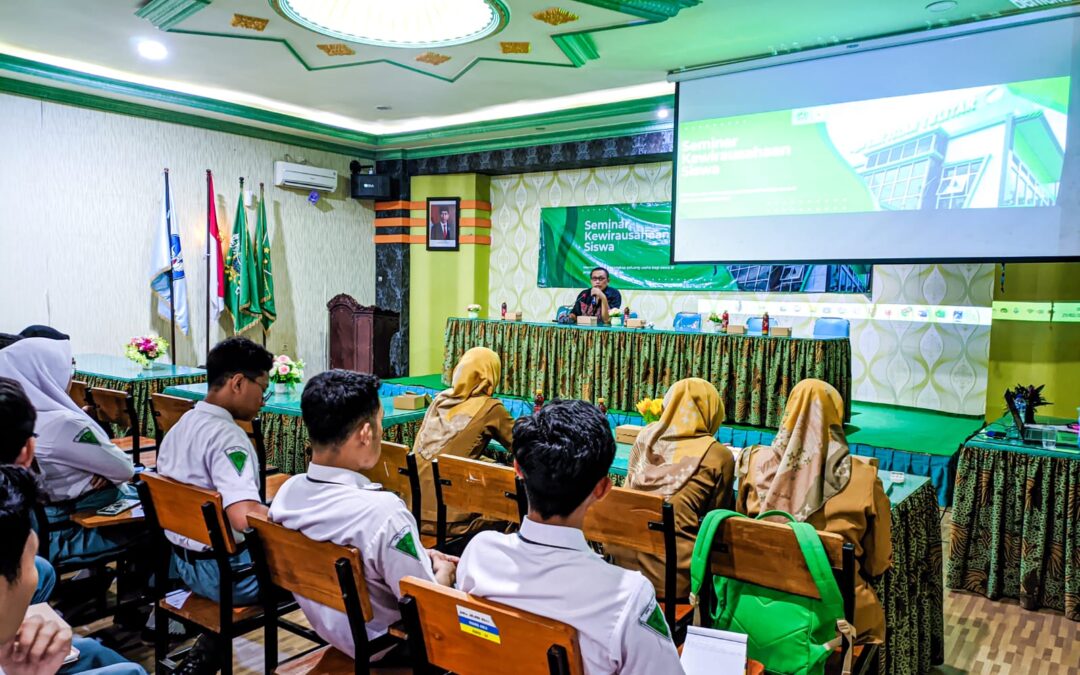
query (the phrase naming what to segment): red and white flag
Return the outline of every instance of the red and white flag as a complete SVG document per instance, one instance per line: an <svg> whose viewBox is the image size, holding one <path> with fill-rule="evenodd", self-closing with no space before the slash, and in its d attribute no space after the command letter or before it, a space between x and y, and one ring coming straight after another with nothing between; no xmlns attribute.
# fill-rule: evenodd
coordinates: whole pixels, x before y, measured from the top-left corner
<svg viewBox="0 0 1080 675"><path fill-rule="evenodd" d="M209 267L208 292L210 301L211 319L216 320L224 309L224 295L225 291L224 268L222 241L216 217L215 198L212 176L208 169L207 174L208 185L207 220L209 251Z"/></svg>

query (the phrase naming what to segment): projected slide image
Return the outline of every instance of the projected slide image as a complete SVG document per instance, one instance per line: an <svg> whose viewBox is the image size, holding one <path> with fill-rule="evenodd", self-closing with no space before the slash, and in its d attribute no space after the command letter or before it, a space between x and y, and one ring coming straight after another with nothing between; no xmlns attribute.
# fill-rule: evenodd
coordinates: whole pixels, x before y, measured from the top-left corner
<svg viewBox="0 0 1080 675"><path fill-rule="evenodd" d="M680 220L806 214L1052 206L1056 203L1065 154L1070 77L1034 80L679 123L676 205Z"/></svg>

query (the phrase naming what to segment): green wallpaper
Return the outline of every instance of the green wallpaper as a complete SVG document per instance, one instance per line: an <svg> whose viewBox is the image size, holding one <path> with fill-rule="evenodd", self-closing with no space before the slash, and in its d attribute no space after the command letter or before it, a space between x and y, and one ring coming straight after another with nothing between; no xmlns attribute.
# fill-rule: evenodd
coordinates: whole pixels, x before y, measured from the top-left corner
<svg viewBox="0 0 1080 675"><path fill-rule="evenodd" d="M542 207L670 200L671 163L663 163L502 176L491 179L492 233L488 303L482 311L493 317L498 316L500 304L505 301L511 309L522 309L527 320L545 320L554 316L558 306L573 301L574 289L539 289L536 284L539 240L539 214ZM989 326L940 324L893 321L852 320L854 399L968 414L984 413L989 347ZM720 300L733 306L739 300L802 302L920 304L989 307L995 275L993 265L897 265L875 267L872 297L818 294L624 292L624 303L660 327L670 326L677 311L698 311L699 300ZM779 324L792 326L796 336L812 333L812 319L780 318ZM733 321L746 317L733 312Z"/></svg>

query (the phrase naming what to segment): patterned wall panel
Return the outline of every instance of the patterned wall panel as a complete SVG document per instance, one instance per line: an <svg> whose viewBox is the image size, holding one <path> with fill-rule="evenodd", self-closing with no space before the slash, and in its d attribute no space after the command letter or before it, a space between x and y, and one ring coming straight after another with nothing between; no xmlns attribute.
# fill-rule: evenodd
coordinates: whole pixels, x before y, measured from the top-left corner
<svg viewBox="0 0 1080 675"><path fill-rule="evenodd" d="M321 371L327 363L325 302L338 293L348 293L364 304L375 302L375 260L371 203L348 198L349 157L194 128L60 105L0 94L0 147L5 148L0 174L0 331L17 331L29 323L49 323L73 335L75 352L120 353L124 339L151 330L167 336L169 326L154 313L149 284L149 252L160 215L163 167L169 167L186 265L192 330L188 336L177 333L179 363L200 364L205 357L205 169L214 171L219 223L228 232L235 217L239 175L257 192L260 181L265 183L279 319L269 334L268 347L275 351L286 349L308 362L308 375ZM310 205L305 192L273 187L273 162L289 156L339 171L339 189ZM211 329L211 342L230 334L225 314ZM255 210L247 210L248 224L254 229Z"/></svg>
<svg viewBox="0 0 1080 675"><path fill-rule="evenodd" d="M539 211L544 207L670 200L672 170L669 162L496 176L491 183L493 232L488 316L497 316L501 302L523 311L528 320L547 320L554 316L558 306L572 302L576 289L539 289L536 284L539 241ZM989 327L888 321L853 320L852 324L854 397L859 400L912 406L965 414L982 414L984 404L989 346ZM823 302L965 305L983 307L990 305L994 271L992 265L899 265L875 267L873 297L815 294L624 292L624 302L659 326L670 326L676 311L697 311L701 300L716 301L734 308L739 300L798 302ZM781 323L792 326L796 335L810 335L813 319L781 319ZM735 312L732 320L741 321L746 317Z"/></svg>

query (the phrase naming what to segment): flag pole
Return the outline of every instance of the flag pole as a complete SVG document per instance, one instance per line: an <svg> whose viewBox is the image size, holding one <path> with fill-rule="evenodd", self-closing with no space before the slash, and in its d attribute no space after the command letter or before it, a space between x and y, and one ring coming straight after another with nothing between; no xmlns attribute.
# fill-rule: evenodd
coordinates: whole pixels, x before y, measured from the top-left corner
<svg viewBox="0 0 1080 675"><path fill-rule="evenodd" d="M260 323L262 330L262 345L265 349L267 338L267 329L261 317L260 318ZM259 207L261 210L264 197L264 183L260 182L260 205ZM259 250L257 254L261 257L263 251ZM255 242L256 247L260 246L260 242ZM260 302L263 300L260 297Z"/></svg>
<svg viewBox="0 0 1080 675"><path fill-rule="evenodd" d="M168 276L169 282L170 330L170 354L172 362L176 366L175 315L175 300L173 254L171 248L171 236L172 206L170 201L169 178L169 168L164 168L166 211L165 225L166 231L166 240L169 251L169 272Z"/></svg>
<svg viewBox="0 0 1080 675"><path fill-rule="evenodd" d="M211 171L206 169L207 189L206 241L205 251L206 259L206 301L205 305L206 317L206 335L205 339L206 353L207 359L210 348L210 341L211 323L210 319L211 307L210 289L211 287L211 246L210 241L211 237L210 228L210 210L212 206L213 196L211 190Z"/></svg>
<svg viewBox="0 0 1080 675"><path fill-rule="evenodd" d="M244 201L244 177L239 177L240 191L240 209L246 208ZM235 332L235 322L240 320L238 318L242 313L240 310L240 303L238 300L236 304L238 310L234 319L234 334ZM233 222L233 232L237 226L237 222ZM239 264L243 267L242 256ZM242 284L239 288L243 288ZM246 216L245 218L245 225L246 223Z"/></svg>

